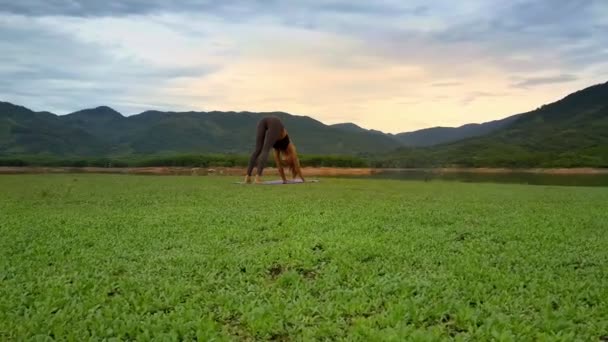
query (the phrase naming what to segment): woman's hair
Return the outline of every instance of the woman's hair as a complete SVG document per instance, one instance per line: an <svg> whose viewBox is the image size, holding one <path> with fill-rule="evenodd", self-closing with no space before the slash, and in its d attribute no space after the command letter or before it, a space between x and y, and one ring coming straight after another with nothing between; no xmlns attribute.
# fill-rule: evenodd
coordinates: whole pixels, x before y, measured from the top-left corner
<svg viewBox="0 0 608 342"><path fill-rule="evenodd" d="M287 148L283 153L284 153L287 158L288 156L289 163L288 167L289 167L291 173L294 178L298 176L302 177L300 164L296 149L294 144L290 143Z"/></svg>

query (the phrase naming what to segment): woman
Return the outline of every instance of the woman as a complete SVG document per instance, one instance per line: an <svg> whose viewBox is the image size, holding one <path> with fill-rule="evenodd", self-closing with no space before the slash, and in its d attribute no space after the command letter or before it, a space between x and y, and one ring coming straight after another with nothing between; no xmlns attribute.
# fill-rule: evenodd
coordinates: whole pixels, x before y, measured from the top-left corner
<svg viewBox="0 0 608 342"><path fill-rule="evenodd" d="M254 166L257 164L257 174L255 178L255 183L261 183L261 176L271 148L273 148L275 162L284 184L287 182L283 168L284 165L290 168L294 180L298 175L304 182L304 178L301 171L300 165L295 146L291 141L280 119L271 115L260 120L257 126L256 145L255 150L252 154L248 165L245 183L251 183L251 177Z"/></svg>

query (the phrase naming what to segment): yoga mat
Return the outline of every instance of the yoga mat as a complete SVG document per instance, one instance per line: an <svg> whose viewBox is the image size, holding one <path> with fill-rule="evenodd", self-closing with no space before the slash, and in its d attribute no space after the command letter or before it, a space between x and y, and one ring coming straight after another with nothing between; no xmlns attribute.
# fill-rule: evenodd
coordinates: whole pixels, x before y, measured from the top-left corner
<svg viewBox="0 0 608 342"><path fill-rule="evenodd" d="M287 183L283 183L282 180L278 180L264 181L262 183L258 184L252 182L251 184L256 185L285 185L296 184L313 183L320 182L317 180L308 180L305 182L299 179L295 179L297 180L288 180ZM244 182L238 182L235 184L247 184Z"/></svg>

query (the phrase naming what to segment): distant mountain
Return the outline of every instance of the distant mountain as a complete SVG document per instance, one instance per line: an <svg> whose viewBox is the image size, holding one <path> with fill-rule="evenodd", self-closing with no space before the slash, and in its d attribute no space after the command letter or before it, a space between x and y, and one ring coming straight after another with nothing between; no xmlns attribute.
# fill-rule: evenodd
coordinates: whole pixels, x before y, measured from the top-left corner
<svg viewBox="0 0 608 342"><path fill-rule="evenodd" d="M519 115L515 115L502 119L479 124L469 124L458 127L435 127L423 129L415 131L395 134L388 134L378 131L365 129L353 123L342 123L331 125L334 128L349 132L363 132L381 134L395 139L402 145L408 147L419 147L432 146L456 141L472 137L482 136L490 133L508 125L516 120Z"/></svg>
<svg viewBox="0 0 608 342"><path fill-rule="evenodd" d="M477 166L513 166L520 167L537 166L546 167L557 166L564 167L587 166L608 167L608 83L603 83L573 93L558 101L541 107L535 110L515 116L514 120L500 128L483 136L466 139L450 143L422 149L403 148L392 154L389 159L394 166L406 166L410 165L423 166L454 165Z"/></svg>
<svg viewBox="0 0 608 342"><path fill-rule="evenodd" d="M343 131L359 133L365 133L379 135L388 137L394 140L394 141L398 141L399 140L395 139L394 135L385 133L381 131L370 129L366 129L359 126L353 123L340 123L331 125L329 126Z"/></svg>
<svg viewBox="0 0 608 342"><path fill-rule="evenodd" d="M339 123L337 124L330 125L330 127L338 129L343 131L354 132L364 132L369 131L353 123Z"/></svg>
<svg viewBox="0 0 608 342"><path fill-rule="evenodd" d="M282 119L299 151L304 154L357 154L375 156L377 165L407 167L456 165L469 166L597 166L608 167L608 82L576 92L556 102L529 112L481 124L471 124L454 128L438 127L394 135L365 129L352 123L326 125L309 117L292 115L281 112L262 113L242 112L172 112L150 111L126 117L111 108L103 106L60 116L47 112L34 112L24 107L0 101L0 156L31 155L76 156L107 156L192 153L200 154L219 153L249 154L253 148L257 122L265 115L275 115Z"/></svg>
<svg viewBox="0 0 608 342"><path fill-rule="evenodd" d="M485 135L504 127L515 121L520 115L515 115L502 119L479 124L468 124L458 127L435 127L409 132L396 134L395 136L403 145L415 147L431 146L460 140L472 137Z"/></svg>
<svg viewBox="0 0 608 342"><path fill-rule="evenodd" d="M16 154L45 153L53 155L61 155L68 151L72 154L89 154L93 155L105 152L105 143L90 133L73 125L66 124L55 115L47 112L33 112L23 107L0 101L0 154Z"/></svg>
<svg viewBox="0 0 608 342"><path fill-rule="evenodd" d="M147 111L140 114L126 117L106 106L83 110L60 116L46 112L35 112L23 107L0 101L0 155L43 154L65 156L84 156L175 153L250 153L254 146L256 124L265 115L275 115L282 119L299 151L305 154L350 154L382 152L393 150L400 145L393 137L370 131L347 131L329 126L306 116L296 116L281 112L263 113L239 112L171 112Z"/></svg>

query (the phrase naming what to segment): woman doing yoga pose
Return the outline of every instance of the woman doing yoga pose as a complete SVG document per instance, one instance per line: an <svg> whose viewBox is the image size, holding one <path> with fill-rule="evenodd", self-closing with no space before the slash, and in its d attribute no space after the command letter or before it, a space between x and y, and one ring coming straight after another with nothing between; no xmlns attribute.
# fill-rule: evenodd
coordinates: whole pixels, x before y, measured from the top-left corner
<svg viewBox="0 0 608 342"><path fill-rule="evenodd" d="M255 151L252 154L248 164L247 173L245 180L246 183L251 183L251 177L254 166L257 166L257 173L255 179L255 183L261 183L260 179L271 148L273 149L275 162L284 184L287 182L283 168L285 166L289 167L294 179L299 176L304 182L304 178L301 171L300 165L295 146L291 141L280 119L276 117L270 116L260 120L257 126L256 141Z"/></svg>

